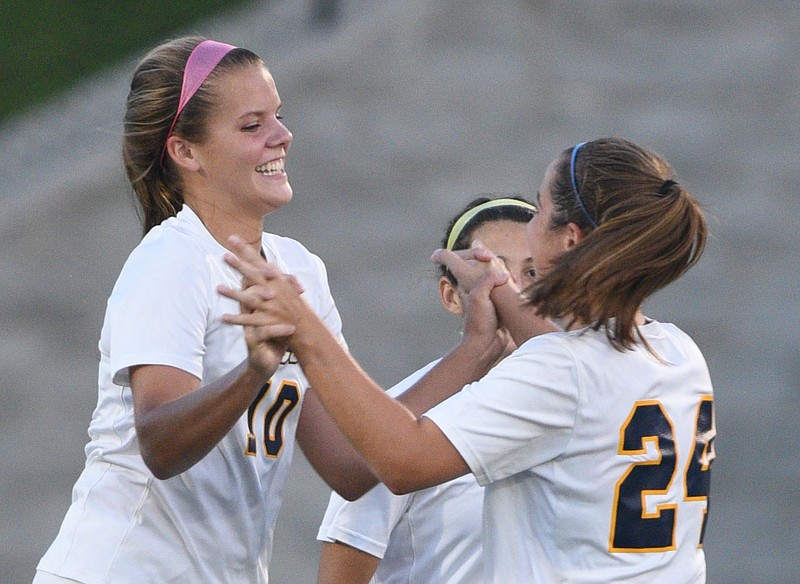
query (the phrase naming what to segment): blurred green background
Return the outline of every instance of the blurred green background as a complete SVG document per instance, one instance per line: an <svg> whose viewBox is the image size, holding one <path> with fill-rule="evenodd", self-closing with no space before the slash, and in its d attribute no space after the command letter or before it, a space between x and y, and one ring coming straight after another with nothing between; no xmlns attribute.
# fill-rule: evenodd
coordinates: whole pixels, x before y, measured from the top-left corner
<svg viewBox="0 0 800 584"><path fill-rule="evenodd" d="M181 29L219 12L245 4L247 0L161 0L110 2L103 0L66 0L20 1L3 1L0 10L0 85L0 124L12 115L21 113L81 80L98 72L135 52L172 36Z"/></svg>

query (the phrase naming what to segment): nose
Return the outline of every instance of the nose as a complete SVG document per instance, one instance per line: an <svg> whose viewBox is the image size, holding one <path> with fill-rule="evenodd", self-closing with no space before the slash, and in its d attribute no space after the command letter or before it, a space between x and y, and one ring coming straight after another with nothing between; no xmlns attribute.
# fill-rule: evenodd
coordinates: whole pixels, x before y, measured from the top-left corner
<svg viewBox="0 0 800 584"><path fill-rule="evenodd" d="M285 148L288 149L290 145L293 140L293 135L283 123L281 123L282 131L283 129L284 137L283 141L285 144Z"/></svg>
<svg viewBox="0 0 800 584"><path fill-rule="evenodd" d="M283 146L284 150L288 150L293 140L293 135L283 123L277 119L277 123L273 132L270 133L268 144L269 147L274 147Z"/></svg>

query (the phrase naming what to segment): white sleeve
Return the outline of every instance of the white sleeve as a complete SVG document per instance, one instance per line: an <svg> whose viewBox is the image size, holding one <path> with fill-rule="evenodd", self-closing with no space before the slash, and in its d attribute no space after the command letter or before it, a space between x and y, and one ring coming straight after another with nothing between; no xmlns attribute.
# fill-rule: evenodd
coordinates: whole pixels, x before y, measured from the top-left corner
<svg viewBox="0 0 800 584"><path fill-rule="evenodd" d="M482 379L469 385L425 414L439 427L465 460L481 486L513 475L555 458L564 452L572 433L578 410L580 394L577 369L572 355L556 334L533 338L496 366Z"/></svg>
<svg viewBox="0 0 800 584"><path fill-rule="evenodd" d="M387 548L392 531L405 513L412 495L395 495L382 484L378 484L356 501L349 502L333 492L317 536L318 540L328 542L341 542L378 558L383 558Z"/></svg>
<svg viewBox="0 0 800 584"><path fill-rule="evenodd" d="M108 302L111 353L110 358L115 384L129 385L128 368L133 365L146 364L168 365L184 370L202 379L205 341L210 302L209 294L214 292L204 255L190 242L186 245L166 245L150 242L139 246L131 255L123 268Z"/></svg>

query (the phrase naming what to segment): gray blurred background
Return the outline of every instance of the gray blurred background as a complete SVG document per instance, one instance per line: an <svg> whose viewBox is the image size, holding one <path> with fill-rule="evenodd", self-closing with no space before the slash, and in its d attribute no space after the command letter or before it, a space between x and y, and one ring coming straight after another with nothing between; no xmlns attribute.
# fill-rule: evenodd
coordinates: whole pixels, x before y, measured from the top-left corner
<svg viewBox="0 0 800 584"><path fill-rule="evenodd" d="M705 351L717 392L717 460L713 468L712 505L705 545L710 583L783 583L800 581L800 469L800 363L798 193L800 182L800 5L794 1L725 1L410 0L391 2L340 0L326 18L313 1L282 1L254 3L175 34L197 33L250 48L264 57L277 82L286 123L296 137L286 164L296 196L291 204L266 219L267 230L298 239L324 259L352 352L377 381L388 386L456 343L459 323L439 307L430 255L451 215L475 194L493 191L533 195L552 156L579 141L609 135L624 136L664 154L707 210L712 234L704 260L683 279L648 302L647 314L685 328ZM82 465L87 426L96 400L97 342L107 297L122 263L139 240L140 229L119 156L122 108L136 57L0 127L0 495L0 583L30 582L38 559L56 533ZM271 582L282 584L315 582L319 548L314 536L327 501L327 489L299 455L287 487L276 536Z"/></svg>

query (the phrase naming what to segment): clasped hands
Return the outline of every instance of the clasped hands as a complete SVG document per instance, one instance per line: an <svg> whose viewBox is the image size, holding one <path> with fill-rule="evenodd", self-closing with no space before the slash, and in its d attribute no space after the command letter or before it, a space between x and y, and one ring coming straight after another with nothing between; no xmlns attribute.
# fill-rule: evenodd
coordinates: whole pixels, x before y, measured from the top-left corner
<svg viewBox="0 0 800 584"><path fill-rule="evenodd" d="M240 309L239 314L225 314L222 318L224 323L243 326L250 366L267 378L271 377L289 346L289 340L295 329L305 301L300 297L304 289L294 276L282 273L278 267L265 259L242 239L234 235L229 238L228 242L232 251L225 254L224 261L240 273L242 277L242 287L237 289L222 285L217 287L218 293L239 303Z"/></svg>
<svg viewBox="0 0 800 584"><path fill-rule="evenodd" d="M286 349L290 347L293 335L297 332L300 321L309 310L302 297L303 289L295 277L284 273L274 264L270 263L238 236L231 236L228 241L231 251L224 256L225 261L242 275L242 288L236 289L222 285L217 288L218 293L239 303L240 314L225 314L222 319L225 323L243 326L251 365L269 375L273 373ZM431 256L434 262L445 265L458 280L460 289L467 295L465 336L496 338L499 327L497 314L490 298L491 290L510 281L510 276L503 263L477 241L470 249L456 251L438 250Z"/></svg>
<svg viewBox="0 0 800 584"><path fill-rule="evenodd" d="M444 265L457 280L460 293L466 298L465 306L464 337L472 336L479 338L492 339L489 349L500 354L515 348L510 335L501 321L492 292L508 284L513 287L513 297L519 296L519 290L514 280L502 260L476 240L470 248L456 251L441 249L436 250L431 257L432 261Z"/></svg>
<svg viewBox="0 0 800 584"><path fill-rule="evenodd" d="M497 256L483 245L479 240L474 240L470 248L454 251L443 249L436 250L431 257L432 261L443 265L456 277L460 291L466 294L470 294L474 288L493 290L493 288L507 283L511 278L510 274L505 265Z"/></svg>

